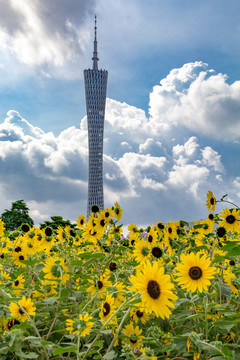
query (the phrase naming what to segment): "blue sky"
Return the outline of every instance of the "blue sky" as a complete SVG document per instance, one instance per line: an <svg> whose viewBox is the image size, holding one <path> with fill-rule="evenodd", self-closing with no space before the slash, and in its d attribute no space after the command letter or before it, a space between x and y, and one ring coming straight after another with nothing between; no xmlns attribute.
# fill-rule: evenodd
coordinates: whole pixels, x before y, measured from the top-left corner
<svg viewBox="0 0 240 360"><path fill-rule="evenodd" d="M227 193L229 201L240 202L240 168L239 163L240 113L240 4L238 0L227 2L223 0L152 0L146 1L130 0L50 0L0 0L0 184L1 204L0 213L11 206L11 202L20 199L25 200L36 223L46 220L54 214L75 221L79 213L86 213L88 160L86 111L83 78L83 70L92 66L94 14L98 15L98 37L99 67L109 71L105 125L104 158L104 183L105 205L110 207L117 200L124 209L124 224L133 222L143 226L156 222L183 219L190 221L208 216L205 204L207 191L211 189L218 198Z"/></svg>

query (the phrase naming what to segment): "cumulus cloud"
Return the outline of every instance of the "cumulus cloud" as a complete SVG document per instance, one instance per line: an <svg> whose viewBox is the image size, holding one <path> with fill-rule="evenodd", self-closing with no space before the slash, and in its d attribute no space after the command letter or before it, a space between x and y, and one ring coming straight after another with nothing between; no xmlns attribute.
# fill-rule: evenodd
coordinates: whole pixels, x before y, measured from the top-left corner
<svg viewBox="0 0 240 360"><path fill-rule="evenodd" d="M19 61L29 65L43 66L52 64L56 66L62 66L67 60L72 59L83 52L86 39L88 40L89 36L88 32L84 27L85 20L88 14L92 12L95 5L95 0L83 0L80 2L77 0L71 0L67 1L61 0L52 0L49 2L38 0L11 0L7 1L1 1L0 6L0 37L4 42L6 47L8 48L15 54Z"/></svg>
<svg viewBox="0 0 240 360"><path fill-rule="evenodd" d="M171 70L165 79L160 81L160 85L154 86L150 96L149 109L150 119L149 126L162 131L170 130L176 127L184 127L197 133L213 137L216 139L230 140L239 139L240 135L240 81L236 81L231 84L227 84L227 75L219 73L217 75L212 69L208 69L206 64L202 62L184 64L181 68Z"/></svg>
<svg viewBox="0 0 240 360"><path fill-rule="evenodd" d="M199 197L199 186L205 183L209 174L209 170L205 167L200 167L194 164L187 164L183 166L174 165L172 170L169 173L169 178L167 182L169 185L179 189L184 188L187 192L190 191L195 197Z"/></svg>
<svg viewBox="0 0 240 360"><path fill-rule="evenodd" d="M196 137L192 137L188 139L184 145L176 144L178 145L173 146L173 151L172 149L173 155L173 157L176 163L180 165L186 164L193 156L196 152L196 151L199 146L197 142L197 138Z"/></svg>
<svg viewBox="0 0 240 360"><path fill-rule="evenodd" d="M155 153L159 151L162 147L162 145L160 141L157 141L152 138L147 138L147 139L144 143L139 145L139 152L142 153L146 152L151 153Z"/></svg>
<svg viewBox="0 0 240 360"><path fill-rule="evenodd" d="M213 168L215 172L220 172L220 173L224 171L224 169L223 165L221 161L221 155L219 155L217 151L213 150L210 146L208 146L201 150L202 154L202 164Z"/></svg>
<svg viewBox="0 0 240 360"><path fill-rule="evenodd" d="M210 146L202 146L201 141L195 136L191 136L178 144L170 138L164 147L157 131L153 134L148 127L148 120L143 111L127 104L108 99L108 105L106 113L103 168L104 172L104 194L106 206L112 206L115 201L119 201L125 209L124 222L136 222L146 224L151 221L173 219L181 214L190 220L194 209L197 218L201 216L204 206L199 206L200 201L210 188L217 194L217 183L225 192L226 177L220 154ZM11 110L4 121L0 123L0 192L4 208L10 207L5 203L24 198L28 205L36 222L40 222L56 213L75 221L79 213L85 213L87 200L88 146L88 138L86 122L86 116L82 120L79 127L70 126L57 136L50 132L45 132L22 117L17 111ZM239 178L235 178L234 187L239 192Z"/></svg>

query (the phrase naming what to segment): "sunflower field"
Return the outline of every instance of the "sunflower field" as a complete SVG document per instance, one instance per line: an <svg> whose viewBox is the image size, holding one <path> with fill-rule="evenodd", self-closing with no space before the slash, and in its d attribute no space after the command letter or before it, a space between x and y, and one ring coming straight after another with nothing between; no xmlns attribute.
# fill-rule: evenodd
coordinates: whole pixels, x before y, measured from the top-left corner
<svg viewBox="0 0 240 360"><path fill-rule="evenodd" d="M127 236L123 236L121 222L122 210L118 203L101 211L95 205L87 222L82 214L78 216L76 228L60 227L55 231L48 226L42 229L23 224L17 231L8 232L0 220L0 360L31 359L49 360L72 359L101 359L105 360L120 359L130 360L135 359L229 360L240 359L240 210L238 206L227 201L225 195L218 201L210 190L207 197L208 218L197 222L192 226L182 220L168 223L158 222L146 229L139 229L136 224L129 224ZM218 202L226 203L227 207L219 214L214 210Z"/></svg>

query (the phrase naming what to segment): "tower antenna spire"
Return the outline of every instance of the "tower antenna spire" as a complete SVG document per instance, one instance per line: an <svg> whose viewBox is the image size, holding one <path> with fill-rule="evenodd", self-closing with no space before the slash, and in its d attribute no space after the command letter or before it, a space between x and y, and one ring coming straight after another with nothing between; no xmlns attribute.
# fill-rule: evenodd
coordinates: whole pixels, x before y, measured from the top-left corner
<svg viewBox="0 0 240 360"><path fill-rule="evenodd" d="M94 27L95 33L95 39L94 39L96 42L97 38L97 17L95 13L95 29Z"/></svg>
<svg viewBox="0 0 240 360"><path fill-rule="evenodd" d="M93 63L93 70L98 70L98 63L99 57L98 59L97 44L97 17L95 13L95 22L94 33L95 31L94 40L94 44L93 59L92 57Z"/></svg>

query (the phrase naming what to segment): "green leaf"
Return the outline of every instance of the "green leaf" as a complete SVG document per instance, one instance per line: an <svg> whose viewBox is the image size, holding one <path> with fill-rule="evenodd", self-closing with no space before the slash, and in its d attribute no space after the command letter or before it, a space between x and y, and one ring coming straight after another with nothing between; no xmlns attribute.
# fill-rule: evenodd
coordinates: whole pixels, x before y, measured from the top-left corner
<svg viewBox="0 0 240 360"><path fill-rule="evenodd" d="M57 355L65 353L72 353L70 352L76 353L77 351L77 347L75 346L70 346L68 347L57 347L53 352L54 357L56 355Z"/></svg>
<svg viewBox="0 0 240 360"><path fill-rule="evenodd" d="M46 266L42 263L38 263L35 267L35 271L40 271Z"/></svg>
<svg viewBox="0 0 240 360"><path fill-rule="evenodd" d="M240 246L237 246L235 247L228 252L227 256L239 256L240 254Z"/></svg>
<svg viewBox="0 0 240 360"><path fill-rule="evenodd" d="M24 353L20 350L21 351L16 351L16 353L15 354L20 357L23 358L34 359L39 358L39 354L35 353L36 352Z"/></svg>
<svg viewBox="0 0 240 360"><path fill-rule="evenodd" d="M41 299L41 303L42 302L46 304L53 304L59 300L56 298L48 298L46 299Z"/></svg>
<svg viewBox="0 0 240 360"><path fill-rule="evenodd" d="M114 359L115 355L115 351L111 350L110 352L106 353L103 357L104 360L110 360Z"/></svg>
<svg viewBox="0 0 240 360"><path fill-rule="evenodd" d="M112 334L112 330L108 329L109 330L105 330L99 331L103 334L108 335Z"/></svg>

